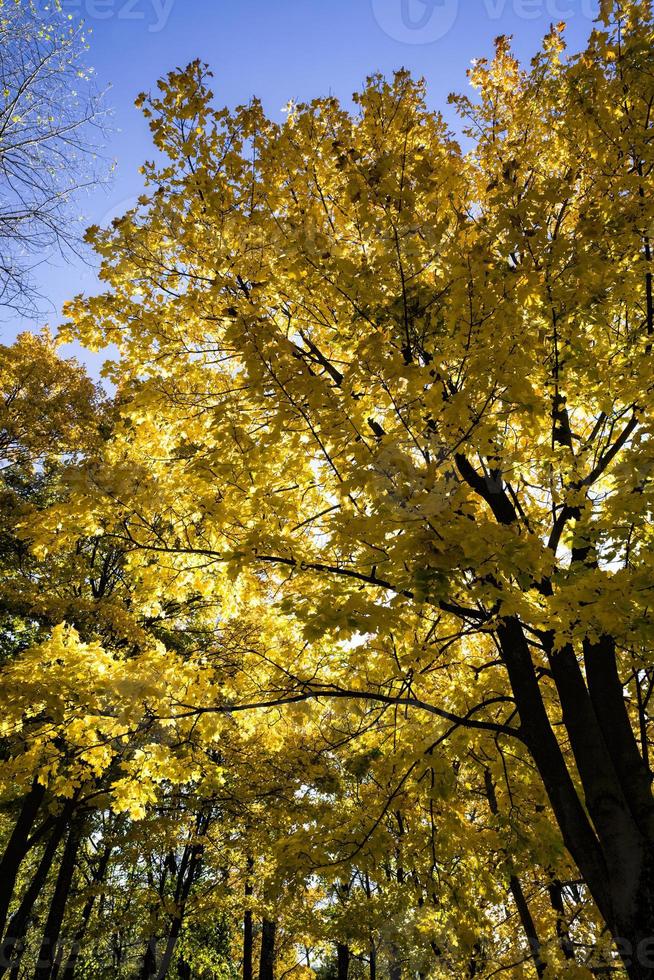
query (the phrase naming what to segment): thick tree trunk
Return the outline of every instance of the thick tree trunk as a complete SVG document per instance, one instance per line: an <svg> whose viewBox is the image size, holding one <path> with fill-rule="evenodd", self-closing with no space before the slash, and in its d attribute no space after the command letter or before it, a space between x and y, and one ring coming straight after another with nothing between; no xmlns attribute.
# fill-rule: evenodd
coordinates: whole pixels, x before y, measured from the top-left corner
<svg viewBox="0 0 654 980"><path fill-rule="evenodd" d="M183 922L183 915L178 913L173 920L160 966L156 975L158 980L165 980L171 962L174 949L180 934Z"/></svg>
<svg viewBox="0 0 654 980"><path fill-rule="evenodd" d="M624 689L618 673L614 639L604 634L595 644L587 640L583 642L584 663L589 692L604 739L633 815L642 834L651 841L654 840L654 798L651 791L652 777L648 764L641 756L637 739L631 726L625 704Z"/></svg>
<svg viewBox="0 0 654 980"><path fill-rule="evenodd" d="M348 945L339 943L337 946L337 980L348 980L349 967L350 961L350 951Z"/></svg>
<svg viewBox="0 0 654 980"><path fill-rule="evenodd" d="M624 909L619 907L616 916L616 927L613 934L617 948L622 958L628 977L632 980L654 980L654 866L645 864L643 870L639 888L630 906Z"/></svg>
<svg viewBox="0 0 654 980"><path fill-rule="evenodd" d="M523 736L538 769L567 848L576 862L607 924L613 917L608 871L603 853L584 807L579 798L561 750L547 715L528 646L521 625L517 619L509 617L498 626L498 637L520 717Z"/></svg>
<svg viewBox="0 0 654 980"><path fill-rule="evenodd" d="M550 662L561 705L563 720L568 735L583 788L586 806L593 823L604 856L610 883L611 903L617 916L621 907L627 907L634 899L646 849L646 842L632 814L601 729L580 668L572 647L568 645L549 655Z"/></svg>
<svg viewBox="0 0 654 980"><path fill-rule="evenodd" d="M549 636L544 638L546 650L550 645L550 662L561 705L564 722L583 789L585 806L582 804L546 712L528 646L520 622L509 617L498 627L498 637L520 716L523 736L539 771L568 851L573 857L613 937L630 980L654 980L654 923L653 842L649 832L649 806L643 787L642 758L634 762L631 730L627 733L624 719L616 724L620 732L614 745L611 739L613 712L618 712L610 642L604 639L602 649L586 644L586 659L591 663L589 681L594 693L592 698L571 646L553 651ZM611 714L599 721L600 707Z"/></svg>
<svg viewBox="0 0 654 980"><path fill-rule="evenodd" d="M25 797L4 854L0 862L0 937L4 932L9 908L15 887L16 879L20 865L28 849L28 839L45 794L45 787L35 778L29 791Z"/></svg>
<svg viewBox="0 0 654 980"><path fill-rule="evenodd" d="M270 920L264 919L262 924L261 945L259 967L259 980L274 980L275 945L276 933L276 923Z"/></svg>
<svg viewBox="0 0 654 980"><path fill-rule="evenodd" d="M497 636L520 717L522 735L537 766L568 851L574 859L620 951L627 974L633 980L654 979L654 956L649 955L648 942L654 947L654 885L650 884L654 865L654 807L649 766L641 754L627 714L615 654L615 641L609 636L583 641L585 679L571 645L555 648L552 633L540 633L560 701L564 723L584 793L583 805L547 715L522 623L510 615L498 625ZM509 526L517 521L517 511L498 478L489 483L460 452L454 458L462 478L488 506L499 523ZM571 562L593 567L592 543L584 531L573 544ZM563 426L559 404L555 405L553 440L572 449L572 435L567 417ZM547 580L538 584L544 595L552 595L552 585Z"/></svg>

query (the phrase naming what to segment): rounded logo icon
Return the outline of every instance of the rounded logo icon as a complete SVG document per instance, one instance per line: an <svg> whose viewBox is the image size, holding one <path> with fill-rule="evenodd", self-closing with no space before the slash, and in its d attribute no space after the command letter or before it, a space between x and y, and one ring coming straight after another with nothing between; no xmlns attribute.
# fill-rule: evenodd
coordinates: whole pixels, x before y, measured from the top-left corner
<svg viewBox="0 0 654 980"><path fill-rule="evenodd" d="M453 26L457 17L459 0L372 0L373 13L380 27L389 37L401 42L411 44L427 44L437 41L446 35Z"/></svg>
<svg viewBox="0 0 654 980"><path fill-rule="evenodd" d="M104 230L109 230L114 223L125 217L127 213L137 208L139 204L140 195L134 195L125 198L111 205L99 219L93 221L92 224Z"/></svg>

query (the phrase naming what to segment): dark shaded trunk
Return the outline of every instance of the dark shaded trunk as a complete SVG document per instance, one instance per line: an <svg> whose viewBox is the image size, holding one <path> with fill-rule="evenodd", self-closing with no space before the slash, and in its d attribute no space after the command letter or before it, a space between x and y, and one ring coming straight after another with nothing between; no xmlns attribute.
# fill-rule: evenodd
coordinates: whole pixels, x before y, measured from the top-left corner
<svg viewBox="0 0 654 980"><path fill-rule="evenodd" d="M369 980L376 980L377 974L377 951L374 936L371 936L370 940L369 957Z"/></svg>
<svg viewBox="0 0 654 980"><path fill-rule="evenodd" d="M591 697L572 647L553 650L550 636L544 637L566 729L583 788L586 807L582 804L544 707L529 648L519 621L509 616L498 628L498 637L519 712L523 736L537 766L568 851L576 863L612 935L630 980L654 980L654 897L652 841L642 828L647 826L647 809L642 793L643 779L628 760L632 753L623 724L618 746L609 744L613 715L600 724L595 704L603 704L606 711L615 709L615 675L611 681L612 666L605 647L601 652L586 645L587 659L596 659L590 668L595 701ZM618 775L615 759L632 768L629 774Z"/></svg>
<svg viewBox="0 0 654 980"><path fill-rule="evenodd" d="M337 946L337 976L338 980L348 980L349 967L350 961L350 951L348 945L339 943Z"/></svg>
<svg viewBox="0 0 654 980"><path fill-rule="evenodd" d="M558 880L553 879L548 887L548 891L551 905L556 914L556 929L559 945L565 958L569 960L574 960L574 948L570 938L567 925L563 900L563 889L561 884Z"/></svg>
<svg viewBox="0 0 654 980"><path fill-rule="evenodd" d="M583 788L585 802L602 849L610 881L611 901L614 917L620 915L620 909L628 906L634 898L646 848L646 843L633 817L626 799L573 648L568 645L550 654L550 662L561 705L563 721L568 735ZM548 637L547 645L551 647L553 639Z"/></svg>
<svg viewBox="0 0 654 980"><path fill-rule="evenodd" d="M165 980L175 947L180 934L183 922L183 914L179 914L174 917L159 968L156 974L157 980Z"/></svg>
<svg viewBox="0 0 654 980"><path fill-rule="evenodd" d="M253 980L253 920L252 911L249 905L249 900L253 894L253 886L250 876L253 870L253 859L249 858L247 864L248 877L245 883L244 891L246 903L246 907L243 920L243 965L242 972L243 980Z"/></svg>
<svg viewBox="0 0 654 980"><path fill-rule="evenodd" d="M74 935L71 949L61 976L62 980L73 980L76 966L97 896L93 894L86 901L81 914L81 922ZM93 876L93 885L97 885L103 883L113 848L113 845L108 845L104 850Z"/></svg>
<svg viewBox="0 0 654 980"><path fill-rule="evenodd" d="M482 955L482 951L479 942L474 944L468 966L468 970L467 977L471 980L479 975L479 973L484 961Z"/></svg>
<svg viewBox="0 0 654 980"><path fill-rule="evenodd" d="M153 936L147 943L142 966L139 976L140 980L153 980L157 972L157 967L156 940Z"/></svg>
<svg viewBox="0 0 654 980"><path fill-rule="evenodd" d="M203 845L199 843L186 846L178 875L174 898L176 911L174 915L161 962L157 975L157 980L165 980L172 958L174 951L182 929L186 906L192 885L201 867L203 854Z"/></svg>
<svg viewBox="0 0 654 980"><path fill-rule="evenodd" d="M517 909L523 930L526 936L534 962L538 977L543 977L546 969L546 964L542 956L542 947L529 906L520 882L516 875L512 875L510 879L510 891Z"/></svg>
<svg viewBox="0 0 654 980"><path fill-rule="evenodd" d="M10 967L16 973L22 956L24 946L23 942L34 906L42 891L54 860L57 849L64 835L73 804L69 803L57 819L47 840L40 860L29 884L16 911L9 922L0 953L0 979Z"/></svg>
<svg viewBox="0 0 654 980"><path fill-rule="evenodd" d="M619 911L617 922L617 930L614 936L617 948L622 958L625 969L630 980L654 980L654 868L646 863L635 898L634 907Z"/></svg>
<svg viewBox="0 0 654 980"><path fill-rule="evenodd" d="M603 853L584 807L579 798L561 750L547 715L528 646L521 625L517 619L509 617L498 626L498 637L520 717L524 738L538 769L567 848L576 862L607 924L613 920L608 871Z"/></svg>
<svg viewBox="0 0 654 980"><path fill-rule="evenodd" d="M62 924L75 870L77 855L81 839L81 828L74 822L68 833L44 930L36 968L34 976L35 980L49 980L57 972L60 953L58 949Z"/></svg>
<svg viewBox="0 0 654 980"><path fill-rule="evenodd" d="M644 766L624 705L624 698L615 663L613 640L605 636L598 644L583 643L589 683L587 687L572 646L566 646L551 655L550 660L568 734L583 788L585 802L604 856L609 882L610 915L604 916L630 980L651 980L654 976L654 890L652 879L654 864L651 833L652 801Z"/></svg>
<svg viewBox="0 0 654 980"><path fill-rule="evenodd" d="M35 822L45 794L45 787L35 778L29 791L23 800L15 825L0 863L0 937L4 933L9 908L15 887L18 871L28 849L29 836Z"/></svg>
<svg viewBox="0 0 654 980"><path fill-rule="evenodd" d="M647 763L640 754L637 738L631 726L625 703L623 686L619 677L616 658L615 643L612 637L604 635L595 644L587 640L583 643L584 663L590 697L608 750L633 816L642 834L650 840L654 840L654 800L651 790L652 776Z"/></svg>
<svg viewBox="0 0 654 980"><path fill-rule="evenodd" d="M541 943L527 902L520 881L516 875L511 875L509 887L518 912L522 927L528 942L539 978L543 976L547 965L543 960ZM495 788L490 769L486 767L484 773L485 788L490 810L493 815L497 815L499 810Z"/></svg>
<svg viewBox="0 0 654 980"><path fill-rule="evenodd" d="M275 949L276 931L276 923L270 920L264 919L262 924L261 945L259 967L259 980L273 980L274 976Z"/></svg>
<svg viewBox="0 0 654 980"><path fill-rule="evenodd" d="M179 980L192 980L192 975L191 968L187 961L181 956L180 956L177 963L177 972Z"/></svg>

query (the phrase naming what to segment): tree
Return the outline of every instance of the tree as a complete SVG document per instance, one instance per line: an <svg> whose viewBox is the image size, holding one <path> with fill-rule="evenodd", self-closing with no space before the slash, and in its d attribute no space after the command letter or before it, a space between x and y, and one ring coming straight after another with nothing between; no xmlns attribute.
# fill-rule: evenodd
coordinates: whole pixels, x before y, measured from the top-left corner
<svg viewBox="0 0 654 980"><path fill-rule="evenodd" d="M0 976L17 975L30 958L43 980L58 972L71 979L80 962L80 946L93 922L98 891L114 878L118 851L126 852L126 814L137 820L176 785L171 760L164 764L167 737L144 707L142 697L152 698L164 716L169 714L160 671L165 648L146 612L133 599L120 552L95 539L79 537L72 551L40 559L26 548L20 532L63 493L62 473L75 462L87 457L111 431L112 407L75 361L61 359L48 333L38 336L23 333L11 347L3 347L0 368L0 536L3 711L0 733L1 856L0 861ZM171 957L198 862L195 839L189 844L188 828L211 799L210 786L198 805L175 820L158 811L149 828L179 840L184 855L178 888L183 908L173 920L166 947ZM187 755L178 770L185 785L193 780L194 767ZM182 732L176 729L182 754L189 748ZM140 855L147 854L152 843L140 841ZM166 614L155 617L165 636ZM166 772L166 790L157 791L163 781L158 765ZM198 818L200 837L206 825Z"/></svg>
<svg viewBox="0 0 654 980"><path fill-rule="evenodd" d="M53 252L67 253L81 241L72 208L81 191L95 184L99 178L96 155L101 132L102 104L84 60L86 45L84 27L75 25L63 12L58 1L41 10L35 0L2 0L0 7L0 307L33 314L41 300L31 272Z"/></svg>
<svg viewBox="0 0 654 980"><path fill-rule="evenodd" d="M553 28L530 67L522 69L501 37L493 61L478 60L469 74L476 96L456 99L474 146L464 154L407 73L371 78L350 113L331 98L291 107L284 125L267 120L257 102L232 112L213 109L205 67L198 63L161 81L158 95L140 100L165 164L144 167L151 193L109 230L91 229L109 291L70 304L71 334L91 346L117 342L122 357L110 370L124 401L124 422L86 487L82 477L49 520L65 524L66 512L121 515L109 537L146 570L159 560L166 589L189 577L222 604L223 616L256 608L274 667L259 676L268 703L321 699L384 704L420 715L437 745L463 730L510 749L519 780L536 771L562 837L632 979L652 978L654 806L650 765L652 441L652 112L652 5L644 0L607 1L584 52L565 58L562 27ZM42 547L53 546L47 523L34 537ZM440 669L445 679L433 688L426 678Z"/></svg>

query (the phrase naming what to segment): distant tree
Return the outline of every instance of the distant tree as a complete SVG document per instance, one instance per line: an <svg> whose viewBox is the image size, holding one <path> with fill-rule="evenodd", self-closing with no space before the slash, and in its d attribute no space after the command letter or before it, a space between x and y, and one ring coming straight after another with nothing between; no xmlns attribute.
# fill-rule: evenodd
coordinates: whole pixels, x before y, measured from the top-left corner
<svg viewBox="0 0 654 980"><path fill-rule="evenodd" d="M91 70L84 65L85 37L83 25L73 23L58 2L40 7L29 0L0 0L0 308L33 313L42 303L31 273L53 250L63 254L76 248L81 236L71 208L80 191L95 184L99 178L96 153L101 135L102 98L93 83Z"/></svg>

